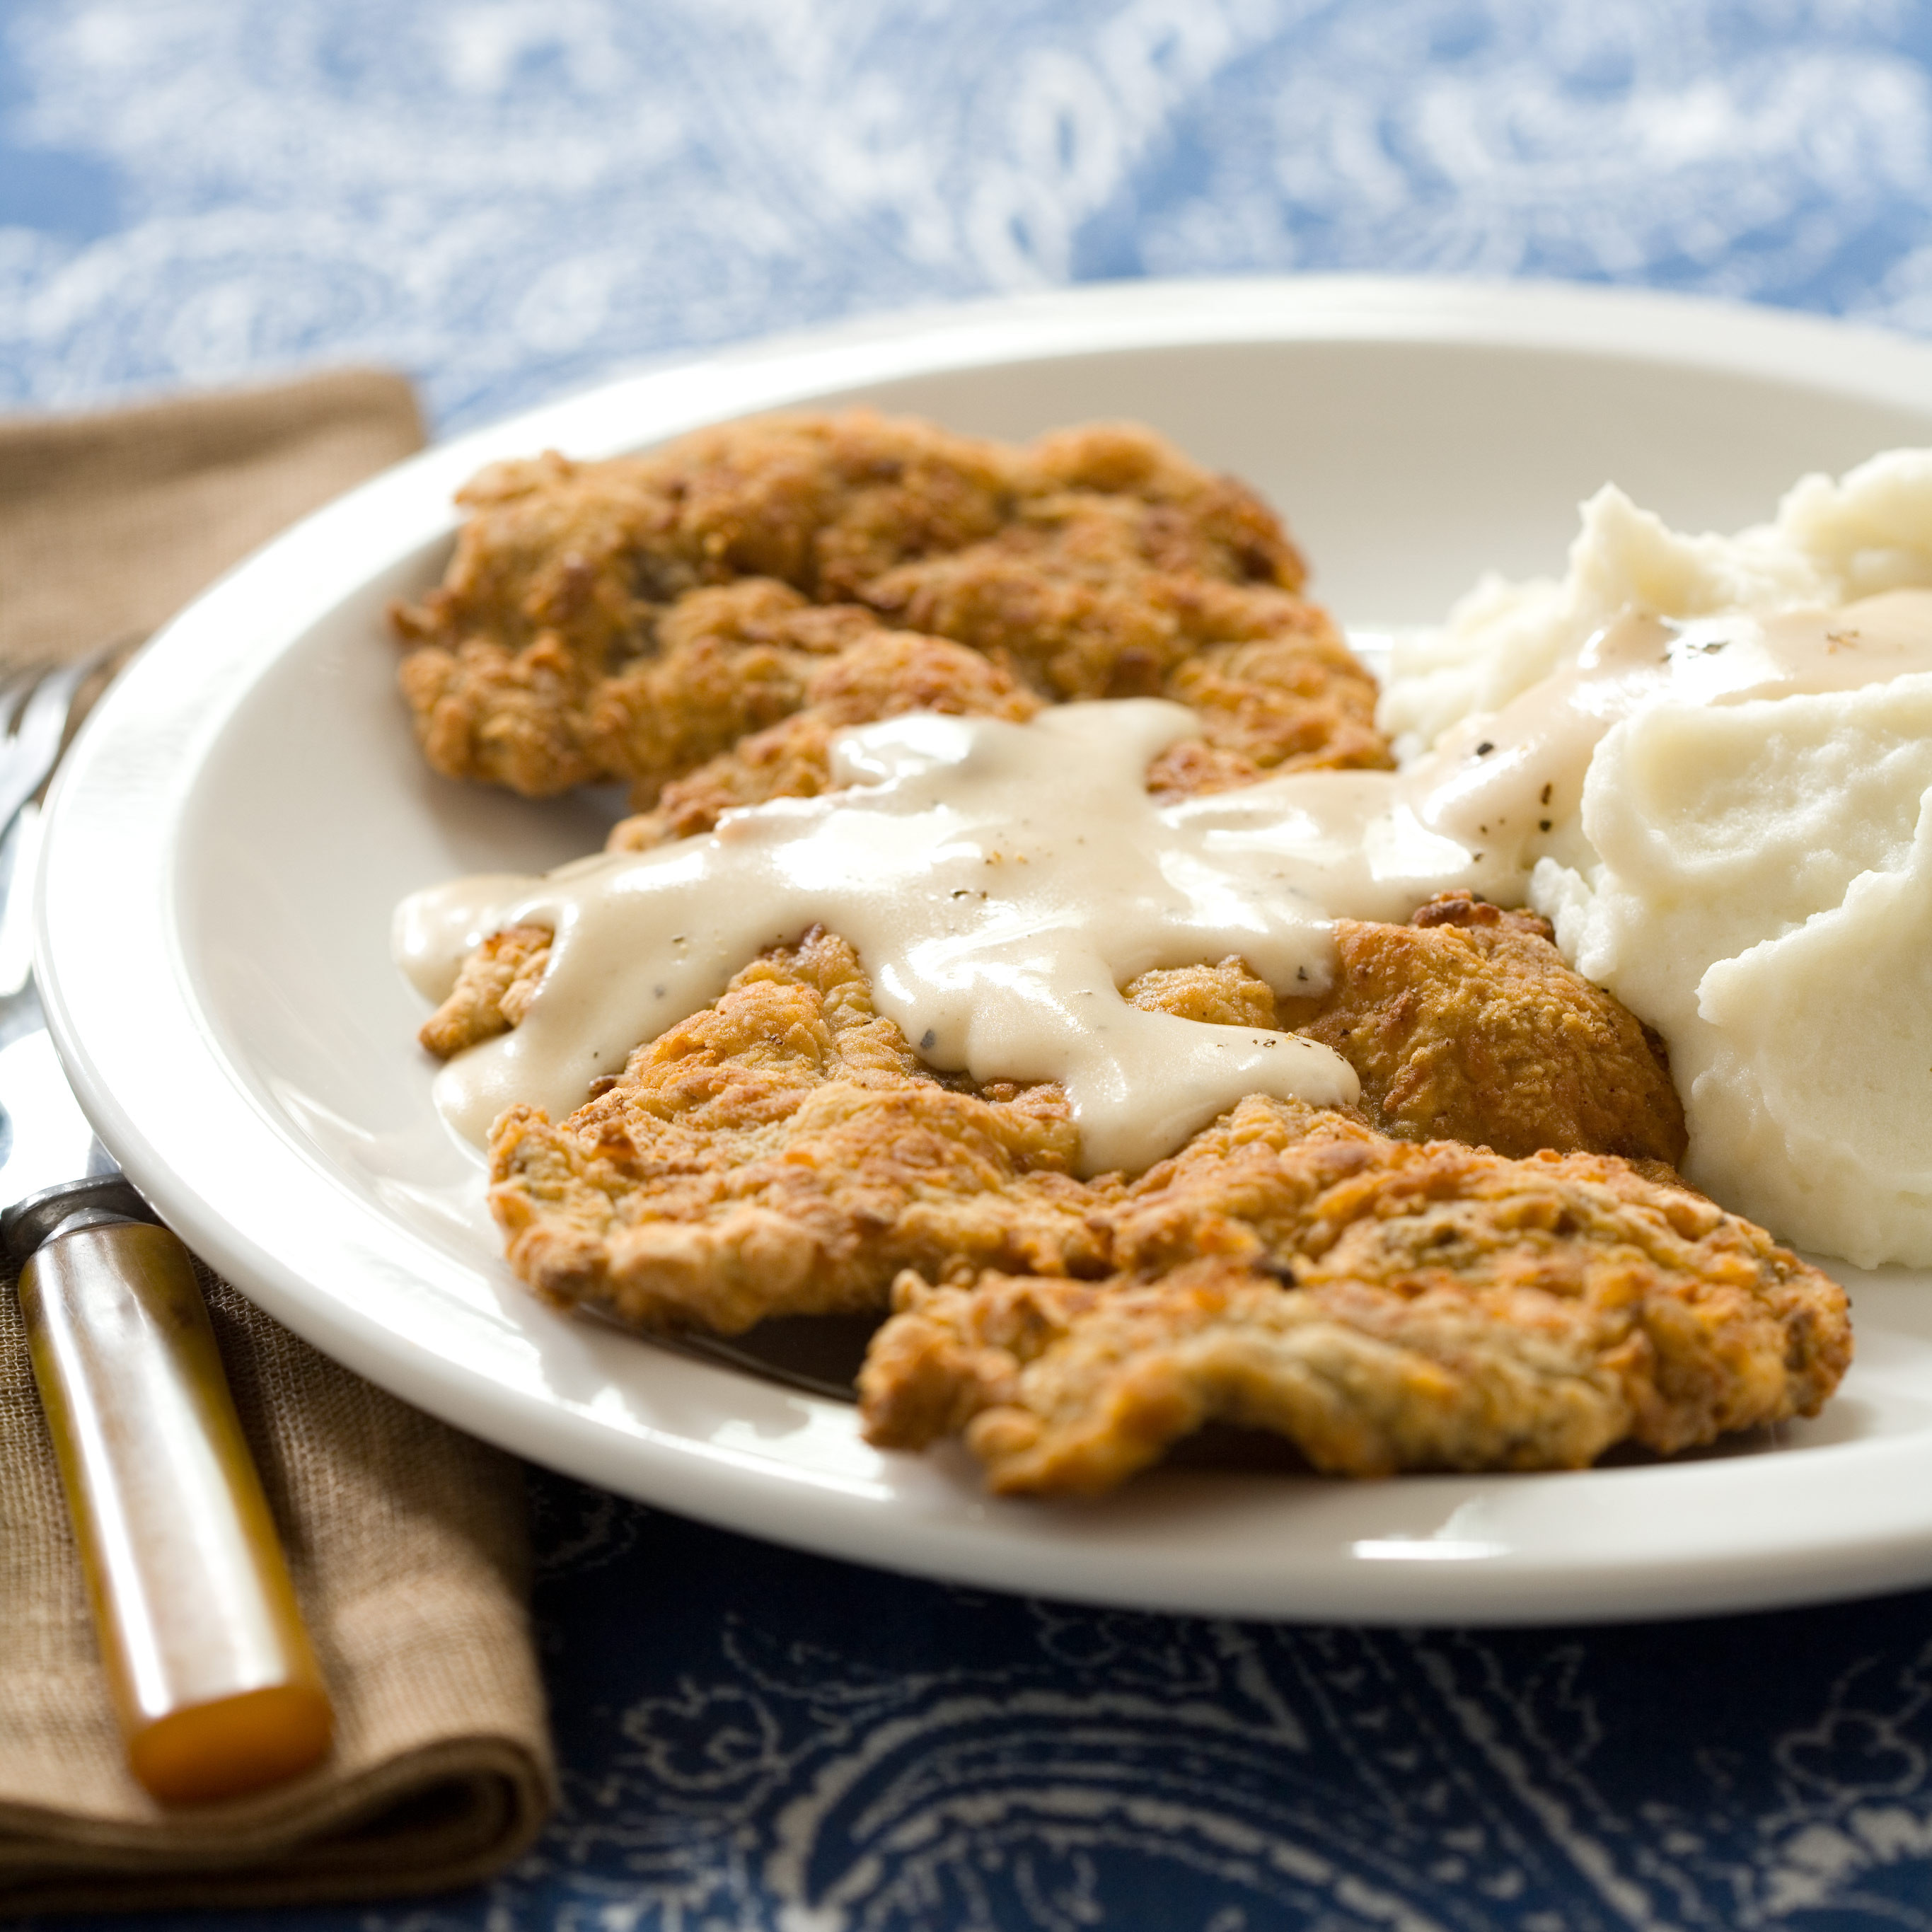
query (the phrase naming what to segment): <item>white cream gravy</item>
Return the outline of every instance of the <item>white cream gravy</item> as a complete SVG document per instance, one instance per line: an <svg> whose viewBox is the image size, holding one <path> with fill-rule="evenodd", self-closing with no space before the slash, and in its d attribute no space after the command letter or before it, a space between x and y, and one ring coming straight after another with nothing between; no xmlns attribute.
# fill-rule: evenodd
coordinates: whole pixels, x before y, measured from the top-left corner
<svg viewBox="0 0 1932 1932"><path fill-rule="evenodd" d="M729 812L712 833L640 854L598 854L541 879L497 876L457 881L406 901L395 923L398 960L428 998L446 994L469 947L505 925L542 924L556 934L544 982L521 1025L454 1058L438 1076L437 1102L459 1132L480 1142L502 1107L524 1100L563 1116L636 1047L708 1004L754 955L820 923L853 943L872 976L874 1000L932 1066L979 1079L1060 1082L1081 1130L1083 1172L1144 1168L1250 1092L1335 1105L1357 1097L1353 1071L1328 1048L1290 1035L1207 1024L1130 1007L1118 988L1142 971L1238 956L1281 994L1321 992L1331 976L1333 919L1402 920L1434 892L1460 884L1510 902L1550 834L1575 818L1592 753L1609 728L1642 705L1666 700L1706 703L1853 687L1932 667L1932 592L1901 591L1840 610L1675 623L1631 614L1600 632L1577 662L1488 716L1468 720L1404 772L1289 773L1237 791L1162 806L1144 790L1149 760L1196 725L1184 706L1152 699L1054 706L1028 724L919 713L843 734L834 754L842 792Z"/></svg>
<svg viewBox="0 0 1932 1932"><path fill-rule="evenodd" d="M1709 704L1851 689L1932 668L1932 591L1889 592L1834 610L1797 609L1759 616L1738 614L1684 622L1628 611L1592 636L1575 660L1527 689L1501 710L1462 720L1402 773L1403 791L1423 825L1519 874L1526 873L1544 838L1577 818L1585 777L1597 745L1617 722L1655 702Z"/></svg>
<svg viewBox="0 0 1932 1932"><path fill-rule="evenodd" d="M1055 706L1030 724L920 713L854 730L839 740L837 776L854 790L728 813L714 832L640 854L599 856L542 880L464 881L407 902L398 921L398 953L429 997L446 991L472 939L512 922L550 926L556 935L543 986L520 1026L455 1058L439 1078L438 1101L460 1132L479 1139L505 1105L528 1100L560 1114L580 1106L592 1079L621 1068L632 1049L712 1000L749 958L820 922L854 944L871 974L874 1000L932 1066L985 1079L1062 1082L1079 1126L1086 1171L1144 1168L1249 1092L1346 1103L1358 1092L1353 1071L1329 1049L1287 1034L1202 1024L1128 1006L1118 988L1142 971L1239 956L1280 992L1318 991L1332 971L1329 904L1340 900L1395 917L1467 869L1462 849L1414 828L1365 842L1363 820L1388 817L1387 775L1285 778L1251 790L1162 806L1144 788L1150 758L1197 726L1184 706L1143 699Z"/></svg>

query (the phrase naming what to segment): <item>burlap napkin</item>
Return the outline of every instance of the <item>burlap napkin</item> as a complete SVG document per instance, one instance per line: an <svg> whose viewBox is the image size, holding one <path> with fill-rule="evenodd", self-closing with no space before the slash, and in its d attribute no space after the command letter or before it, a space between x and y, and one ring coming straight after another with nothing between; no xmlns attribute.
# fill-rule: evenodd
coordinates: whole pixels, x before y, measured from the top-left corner
<svg viewBox="0 0 1932 1932"><path fill-rule="evenodd" d="M241 1416L256 1453L338 1714L336 1748L322 1768L278 1791L217 1806L167 1810L150 1801L125 1772L10 1280L0 1282L0 1918L61 1909L284 1903L428 1891L472 1881L517 1854L541 1827L553 1784L542 1690L528 1628L525 1500L514 1463L410 1409L335 1366L210 1276L204 1281ZM287 522L421 444L422 429L407 384L389 375L348 371L249 393L168 402L82 418L0 423L0 665L69 656L153 628L207 581Z"/></svg>

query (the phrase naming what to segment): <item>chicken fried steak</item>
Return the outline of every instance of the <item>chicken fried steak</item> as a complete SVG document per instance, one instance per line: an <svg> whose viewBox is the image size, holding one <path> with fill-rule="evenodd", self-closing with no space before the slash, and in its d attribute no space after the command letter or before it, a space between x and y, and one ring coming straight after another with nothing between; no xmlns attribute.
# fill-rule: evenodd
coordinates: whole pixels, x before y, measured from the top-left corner
<svg viewBox="0 0 1932 1932"><path fill-rule="evenodd" d="M1209 1421L1222 1420L1284 1436L1320 1471L1366 1477L1410 1469L1580 1468L1622 1441L1666 1454L1708 1443L1724 1432L1816 1412L1849 1366L1851 1337L1844 1291L1750 1224L1610 1157L1545 1154L1518 1161L1450 1142L1396 1143L1331 1115L1314 1128L1278 1101L1252 1099L1128 1190L1112 1217L1118 1272L1099 1282L987 1271L971 1283L937 1285L910 1271L895 1287L895 1315L874 1340L860 1382L866 1433L880 1446L914 1448L960 1433L999 1492L1091 1495L1108 1490Z"/></svg>
<svg viewBox="0 0 1932 1932"><path fill-rule="evenodd" d="M1571 1467L1624 1439L1666 1450L1817 1407L1850 1359L1843 1292L1748 1224L1616 1158L1547 1154L1520 1160L1449 1142L1397 1142L1354 1113L1251 1098L1141 1178L1073 1178L1077 1134L1056 1088L977 1087L926 1067L872 1004L862 969L842 940L818 932L746 969L716 1004L638 1051L623 1072L566 1122L520 1107L504 1115L493 1138L491 1200L515 1268L541 1295L645 1328L740 1331L773 1315L896 1309L861 1378L867 1426L876 1442L910 1448L962 1430L998 1489L1088 1493L1112 1486L1213 1418L1278 1430L1322 1468L1364 1474L1406 1467ZM1141 976L1128 996L1190 1018L1256 1025L1274 997L1238 962Z"/></svg>
<svg viewBox="0 0 1932 1932"><path fill-rule="evenodd" d="M1388 766L1390 756L1372 722L1376 688L1322 610L1302 598L1303 564L1271 512L1241 484L1204 472L1152 433L1126 424L1065 430L1022 448L953 435L920 422L854 412L760 418L697 432L651 455L579 464L554 454L485 470L461 494L470 514L441 586L392 616L410 650L401 676L424 752L436 770L544 796L598 779L627 782L640 812L658 806L666 786L802 710L858 724L923 703L959 710L1088 698L1168 694L1197 710L1202 736L1174 747L1149 776L1154 788L1181 794L1228 788L1274 770ZM966 646L997 676L985 685L948 657L926 679L944 700L908 698L904 680L855 674L828 710L824 684L846 655L869 646L915 658L939 639Z"/></svg>

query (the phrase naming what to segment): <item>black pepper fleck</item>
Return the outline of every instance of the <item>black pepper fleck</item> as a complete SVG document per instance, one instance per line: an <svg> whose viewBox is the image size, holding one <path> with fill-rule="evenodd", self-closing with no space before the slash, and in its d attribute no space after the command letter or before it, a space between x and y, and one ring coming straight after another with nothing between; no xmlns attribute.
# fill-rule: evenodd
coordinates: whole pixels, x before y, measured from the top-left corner
<svg viewBox="0 0 1932 1932"><path fill-rule="evenodd" d="M937 1034L935 1030L929 1028L922 1035L919 1045L921 1051L929 1051L935 1046L937 1042Z"/></svg>
<svg viewBox="0 0 1932 1932"><path fill-rule="evenodd" d="M1488 755L1493 752L1496 748L1492 741L1486 740L1479 743L1476 748L1474 755L1479 758Z"/></svg>

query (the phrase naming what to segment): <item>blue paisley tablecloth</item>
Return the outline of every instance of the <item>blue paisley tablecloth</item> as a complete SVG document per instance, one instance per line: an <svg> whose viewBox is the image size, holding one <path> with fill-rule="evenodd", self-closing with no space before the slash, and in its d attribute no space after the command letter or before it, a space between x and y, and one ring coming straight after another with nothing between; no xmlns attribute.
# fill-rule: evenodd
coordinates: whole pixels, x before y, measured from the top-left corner
<svg viewBox="0 0 1932 1932"><path fill-rule="evenodd" d="M1932 330L1932 7L1919 0L0 0L0 406L62 406L351 358L398 363L420 378L441 428L470 424L650 356L869 309L1096 276L1322 268L1559 275L1708 291ZM533 1854L487 1889L404 1908L279 1914L279 1928L377 1932L838 1932L869 1927L1562 1932L1658 1928L1932 1928L1932 1596L1696 1624L1501 1634L1264 1627L1064 1609L879 1576L754 1544L537 1474L542 1637L566 1771L563 1808Z"/></svg>

